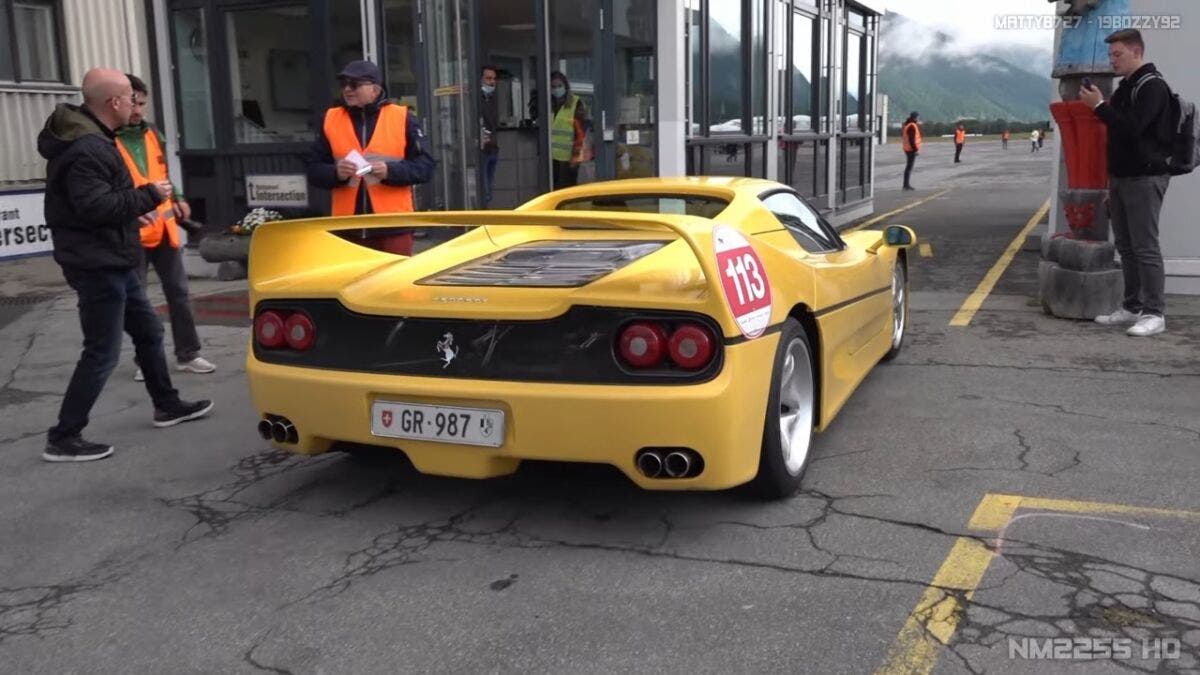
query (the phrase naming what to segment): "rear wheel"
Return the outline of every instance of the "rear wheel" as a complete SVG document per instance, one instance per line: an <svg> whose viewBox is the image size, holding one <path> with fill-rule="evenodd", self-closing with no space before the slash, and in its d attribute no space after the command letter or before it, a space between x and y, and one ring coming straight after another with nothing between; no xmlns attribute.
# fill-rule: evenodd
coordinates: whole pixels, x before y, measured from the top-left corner
<svg viewBox="0 0 1200 675"><path fill-rule="evenodd" d="M883 357L885 361L894 359L901 351L907 328L908 290L907 270L902 260L898 257L894 264L891 289L892 299L892 337L890 349Z"/></svg>
<svg viewBox="0 0 1200 675"><path fill-rule="evenodd" d="M789 318L784 324L776 354L765 421L758 473L753 482L754 491L763 498L776 499L791 496L799 489L803 473L807 465L812 445L816 389L812 354L804 328L797 320Z"/></svg>

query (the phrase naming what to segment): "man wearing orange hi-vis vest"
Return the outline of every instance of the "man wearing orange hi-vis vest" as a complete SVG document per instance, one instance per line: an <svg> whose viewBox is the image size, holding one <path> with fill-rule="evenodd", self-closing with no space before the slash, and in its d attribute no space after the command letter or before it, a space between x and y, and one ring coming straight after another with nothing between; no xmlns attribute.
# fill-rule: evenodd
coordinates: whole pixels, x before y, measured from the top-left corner
<svg viewBox="0 0 1200 675"><path fill-rule="evenodd" d="M954 163L960 163L961 161L960 157L965 143L966 134L964 124L960 121L956 126L954 133L955 153Z"/></svg>
<svg viewBox="0 0 1200 675"><path fill-rule="evenodd" d="M176 186L173 199L163 200L156 209L140 218L141 227L142 259L138 270L144 287L147 280L148 267L152 264L162 284L168 307L177 370L196 373L212 373L217 367L200 355L201 347L190 302L179 230L179 220L189 221L192 209ZM129 78L133 91L133 110L129 124L117 131L117 147L136 186L169 179L164 139L156 128L145 120L143 115L148 96L148 88L142 79L130 73ZM134 376L135 380L142 381L142 373L139 367Z"/></svg>
<svg viewBox="0 0 1200 675"><path fill-rule="evenodd" d="M408 107L394 103L386 98L381 71L377 65L369 61L352 61L338 74L343 104L326 110L321 134L315 139L308 162L307 173L310 184L331 191L331 216L410 212L414 210L413 185L429 182L436 163L424 148L425 137L418 120ZM406 233L369 241L368 245L403 255L412 254L412 234Z"/></svg>
<svg viewBox="0 0 1200 675"><path fill-rule="evenodd" d="M918 112L912 111L901 129L902 141L902 148L906 155L906 164L904 173L903 190L912 190L916 189L911 185L911 173L922 143L922 136L918 120L919 116Z"/></svg>

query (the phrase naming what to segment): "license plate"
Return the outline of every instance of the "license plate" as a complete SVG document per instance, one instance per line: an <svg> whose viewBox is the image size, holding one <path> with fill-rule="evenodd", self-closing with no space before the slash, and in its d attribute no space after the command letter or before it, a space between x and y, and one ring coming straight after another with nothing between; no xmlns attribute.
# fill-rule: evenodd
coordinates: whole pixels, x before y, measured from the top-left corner
<svg viewBox="0 0 1200 675"><path fill-rule="evenodd" d="M374 401L372 408L371 433L377 436L434 441L438 442L498 447L503 444L505 432L505 415L503 410L430 405L387 401Z"/></svg>

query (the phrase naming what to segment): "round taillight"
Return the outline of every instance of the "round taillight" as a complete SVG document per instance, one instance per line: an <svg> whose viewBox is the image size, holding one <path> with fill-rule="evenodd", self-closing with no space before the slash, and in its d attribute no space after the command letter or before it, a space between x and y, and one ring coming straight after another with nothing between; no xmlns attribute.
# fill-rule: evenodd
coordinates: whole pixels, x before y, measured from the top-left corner
<svg viewBox="0 0 1200 675"><path fill-rule="evenodd" d="M305 351L312 347L315 341L316 335L315 325L307 315L301 312L296 312L287 319L284 325L284 333L287 344L293 349L299 351Z"/></svg>
<svg viewBox="0 0 1200 675"><path fill-rule="evenodd" d="M259 344L266 348L277 348L283 346L286 340L285 335L285 321L279 312L268 310L257 315L254 324L254 333Z"/></svg>
<svg viewBox="0 0 1200 675"><path fill-rule="evenodd" d="M698 324L683 324L673 331L668 343L668 349L671 360L681 367L688 369L699 369L705 367L712 359L715 349L715 339L710 330Z"/></svg>
<svg viewBox="0 0 1200 675"><path fill-rule="evenodd" d="M666 353L667 343L666 331L660 326L656 324L638 322L630 324L623 329L619 338L619 348L620 354L624 361L635 368L647 368L659 365Z"/></svg>

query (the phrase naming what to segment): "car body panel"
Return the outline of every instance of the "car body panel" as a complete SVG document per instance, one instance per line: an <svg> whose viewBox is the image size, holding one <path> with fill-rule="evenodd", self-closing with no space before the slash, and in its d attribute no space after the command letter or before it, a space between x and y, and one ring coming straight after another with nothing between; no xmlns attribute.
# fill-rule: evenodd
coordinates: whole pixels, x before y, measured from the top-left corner
<svg viewBox="0 0 1200 675"><path fill-rule="evenodd" d="M251 349L247 366L253 400L260 414L287 416L299 430L299 443L278 445L301 453L323 452L335 441L378 444L402 449L422 472L478 478L508 474L524 459L611 463L641 486L658 489L717 489L742 483L755 476L779 329L789 316L809 316L814 324L819 396L818 431L826 427L891 344L891 272L900 249L886 246L867 251L882 238L877 230L848 234L834 251L807 253L758 198L785 186L754 178L629 179L575 187L541 196L512 211L391 214L268 223L254 232L250 260L251 308L276 302L337 301L348 311L370 317L490 321L547 321L582 306L625 310L686 312L710 318L720 329L724 363L713 379L678 384L539 382L425 376L317 368L259 360ZM438 285L429 281L437 275L519 246L604 240L666 242L661 248L584 284L564 287ZM495 448L372 437L369 412L374 399L504 409L509 420L505 445ZM744 337L727 304L716 265L713 230L718 223L741 230L762 262L773 299L768 329L757 339ZM557 210L565 201L599 195L693 195L728 201L716 219L662 212ZM451 240L408 257L372 250L335 232L417 227L433 232L461 232ZM704 457L704 471L696 478L664 480L641 477L634 465L634 453L642 447L691 447Z"/></svg>

